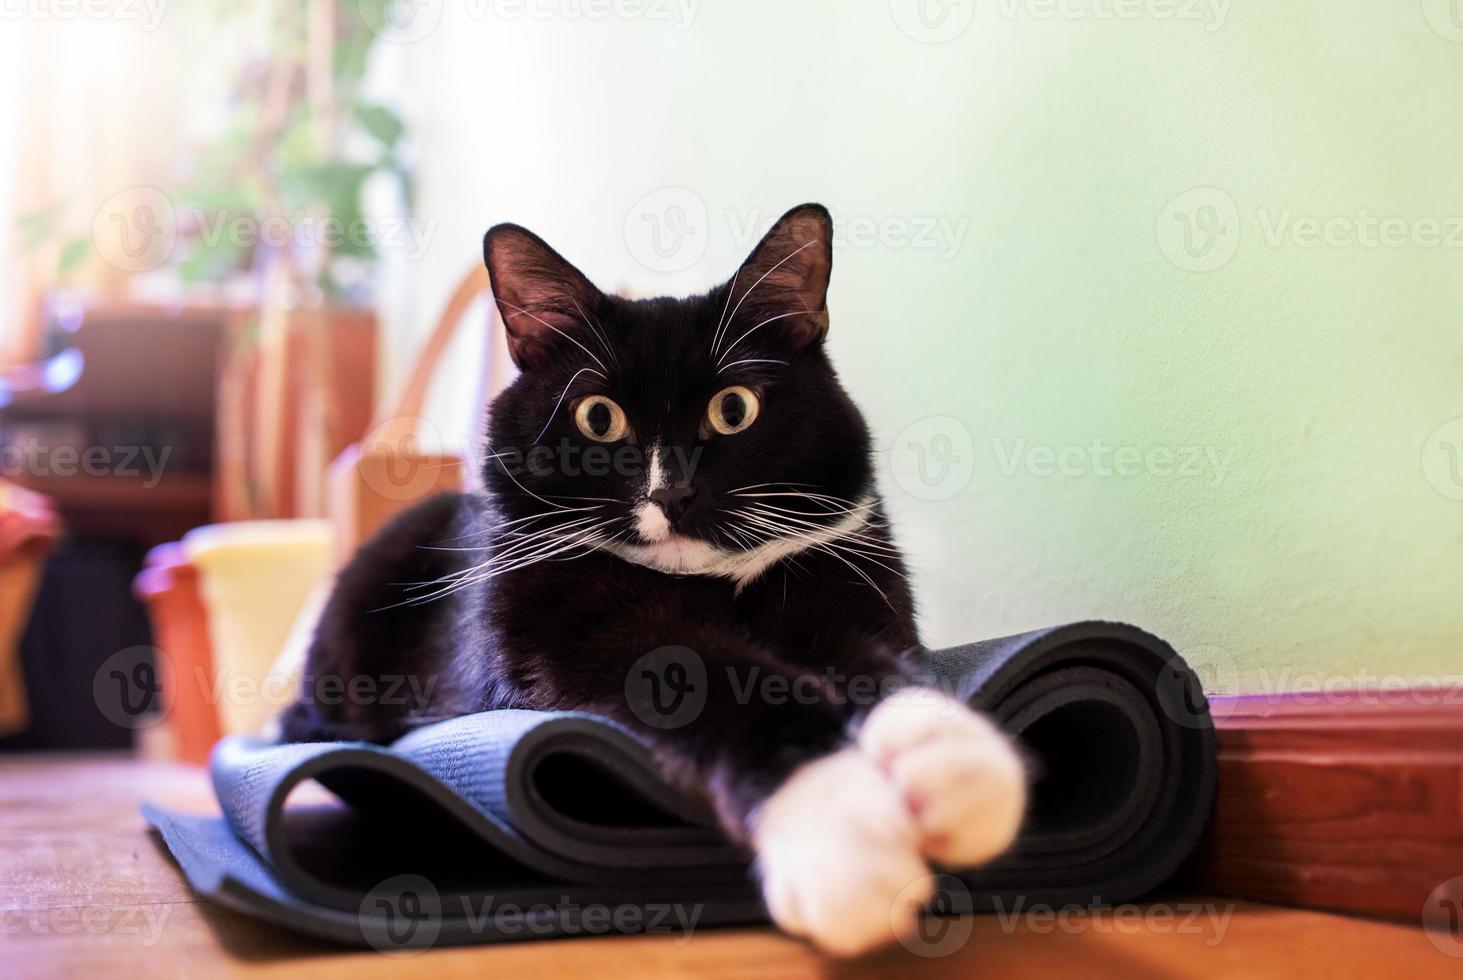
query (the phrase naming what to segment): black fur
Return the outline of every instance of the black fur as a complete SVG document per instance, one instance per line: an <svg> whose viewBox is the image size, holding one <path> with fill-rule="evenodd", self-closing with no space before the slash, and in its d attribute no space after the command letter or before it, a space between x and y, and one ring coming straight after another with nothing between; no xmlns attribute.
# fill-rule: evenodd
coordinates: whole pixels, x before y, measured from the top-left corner
<svg viewBox="0 0 1463 980"><path fill-rule="evenodd" d="M911 597L881 514L842 547L804 550L771 566L740 590L729 578L663 573L586 544L506 571L523 534L590 518L607 522L600 534L628 545L638 540L633 509L642 502L647 449L658 441L670 482L695 490L673 525L678 534L744 551L749 531L733 537L737 509L753 503L780 508L801 527L833 525L847 506L874 493L869 432L823 350L831 229L825 209L807 204L782 217L731 281L702 296L631 301L604 295L537 238L516 226L496 226L485 239L485 255L521 376L491 405L485 480L489 495L437 497L403 514L365 546L341 574L310 651L302 697L283 718L287 740L360 739L384 742L429 721L490 708L579 709L608 714L651 740L670 775L690 791L707 792L731 835L745 840L747 817L793 768L845 741L849 726L871 703L870 688L906 677L918 646ZM630 667L650 651L668 646L690 647L706 666L705 705L693 719L674 729L647 724L627 700ZM624 409L631 431L608 451L610 465L587 472L596 443L579 433L572 406L593 393L609 396ZM705 422L711 395L734 383L760 393L761 412L748 429L729 436L708 431ZM447 593L445 585L411 587L462 572L492 557L499 573ZM327 679L339 686L362 676L367 697L318 695ZM828 499L738 497L731 492L749 486L760 492L820 494ZM798 696L762 696L785 681ZM748 698L747 683L782 678ZM375 697L395 684L404 698Z"/></svg>

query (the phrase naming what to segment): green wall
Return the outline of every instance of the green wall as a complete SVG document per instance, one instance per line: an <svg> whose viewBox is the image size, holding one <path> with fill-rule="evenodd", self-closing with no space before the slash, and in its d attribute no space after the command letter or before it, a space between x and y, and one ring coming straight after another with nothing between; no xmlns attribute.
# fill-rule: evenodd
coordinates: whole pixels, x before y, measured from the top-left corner
<svg viewBox="0 0 1463 980"><path fill-rule="evenodd" d="M402 346L426 322L492 222L512 218L536 228L603 285L649 291L695 290L729 274L762 226L800 200L824 200L843 223L831 298L833 356L876 427L889 505L917 571L926 639L941 644L1091 615L1133 619L1191 652L1216 688L1258 690L1463 674L1463 465L1454 470L1443 442L1462 443L1463 407L1463 35L1444 4L1339 0L1324 4L1071 1L1062 7L998 0L946 7L952 39L931 45L912 4L701 0L685 24L645 17L517 19L449 10L435 32L401 47L395 66L422 149L420 210L439 223L427 258L394 273L404 285L391 329ZM648 250L647 228L684 216L688 233L669 257Z"/></svg>

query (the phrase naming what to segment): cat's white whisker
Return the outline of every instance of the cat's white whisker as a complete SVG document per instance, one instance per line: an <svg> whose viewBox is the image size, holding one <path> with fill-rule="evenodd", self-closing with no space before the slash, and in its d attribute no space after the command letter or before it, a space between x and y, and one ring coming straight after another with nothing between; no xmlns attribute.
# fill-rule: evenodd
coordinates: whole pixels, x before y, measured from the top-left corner
<svg viewBox="0 0 1463 980"><path fill-rule="evenodd" d="M538 435L533 439L533 444L537 445L549 428L563 403L568 391L579 377L587 371L594 371L588 367L583 367L574 373L566 384Z"/></svg>
<svg viewBox="0 0 1463 980"><path fill-rule="evenodd" d="M858 503L839 500L835 498L826 498L826 501L835 504L848 506L840 506L835 509L828 509L817 511L795 511L779 508L771 504L760 504L754 505L776 510L783 510L788 513L794 513L809 516L817 516L828 514L846 513L861 508ZM793 497L824 505L825 501L806 494L794 494L765 493L761 494L739 494L738 496L756 499L770 498Z"/></svg>
<svg viewBox="0 0 1463 980"><path fill-rule="evenodd" d="M498 458L498 465L505 475L521 490L526 494L560 512L567 512L575 509L562 504L554 503L554 500L586 501L618 504L623 502L615 498L565 495L550 495L552 500L528 490ZM489 451L493 448L488 446Z"/></svg>
<svg viewBox="0 0 1463 980"><path fill-rule="evenodd" d="M509 557L556 539L566 531L605 519L594 515L560 524L528 531L513 531L503 535L504 539L514 543L505 548L501 548L485 560L469 567L448 573L435 580L421 583L411 583L409 587L424 587L451 581L471 575L480 570L502 562ZM469 548L451 548L436 546L417 546L426 550L469 552L487 550L492 546L484 546Z"/></svg>
<svg viewBox="0 0 1463 980"><path fill-rule="evenodd" d="M817 522L805 520L785 514L772 514L753 508L743 513L756 516L771 523L809 531L824 529L829 526ZM891 556L898 556L900 552L885 541L861 533L855 530L844 530L839 533L836 540L841 541L853 541L871 552L882 551Z"/></svg>
<svg viewBox="0 0 1463 980"><path fill-rule="evenodd" d="M583 351L587 355L596 362L602 372L608 371L606 365L591 351L577 340L562 330L526 309L514 305L500 298L499 303L507 306L516 311L515 315L521 314L526 315L568 340Z"/></svg>
<svg viewBox="0 0 1463 980"><path fill-rule="evenodd" d="M559 541L550 542L532 553L518 557L504 565L493 564L498 556L461 573L446 587L428 595L413 597L402 602L372 611L378 612L407 605L420 605L443 598L456 592L512 571L520 569L581 546L592 538L594 533L612 524L614 520L605 520L564 541L561 533Z"/></svg>
<svg viewBox="0 0 1463 980"><path fill-rule="evenodd" d="M511 521L498 523L463 534L440 539L441 542L459 541L474 537L481 537L496 533L504 528L524 522L536 521L549 516L557 516L559 512L534 513ZM566 510L583 511L599 508L573 508Z"/></svg>
<svg viewBox="0 0 1463 980"><path fill-rule="evenodd" d="M777 320L793 316L806 315L806 311L798 310L772 316L750 328L724 349L718 359L718 365L723 360L744 340L754 332L764 326Z"/></svg>
<svg viewBox="0 0 1463 980"><path fill-rule="evenodd" d="M826 526L803 518L820 515L809 515L798 512L760 507L748 508L747 513L757 514L773 520L787 519L790 523L810 530L822 528ZM899 550L885 541L854 531L839 535L843 539L856 541L871 549L883 551L896 556L900 554ZM844 511L835 513L853 513L857 511ZM837 516L833 512L827 516Z"/></svg>
<svg viewBox="0 0 1463 980"><path fill-rule="evenodd" d="M712 356L716 356L726 321L726 315L740 272L740 268L738 268L729 286L721 315L718 320L717 327L713 337Z"/></svg>
<svg viewBox="0 0 1463 980"><path fill-rule="evenodd" d="M741 365L750 364L771 363L786 366L790 362L774 359L742 359L726 365L718 369L717 373L720 374L727 370Z"/></svg>
<svg viewBox="0 0 1463 980"><path fill-rule="evenodd" d="M781 481L755 484L737 488L727 491L730 494L739 494L745 491L770 487L810 487L815 485L805 483Z"/></svg>
<svg viewBox="0 0 1463 980"><path fill-rule="evenodd" d="M835 526L831 529L816 525L809 525L809 529L799 528L798 523L783 519L771 519L765 516L744 512L743 517L752 525L777 534L806 541L806 546L832 556L852 569L893 608L888 596L866 573L840 554L839 550L845 551L903 577L903 573L885 564L872 555L841 543L854 529ZM810 528L818 528L826 533L820 534Z"/></svg>
<svg viewBox="0 0 1463 980"><path fill-rule="evenodd" d="M561 525L532 532L510 532L503 537L515 542L510 548L497 554L506 554L523 547L526 543L551 536L577 526L594 521L596 517L586 517ZM426 550L453 552L472 552L486 550L490 545L471 547L445 547L424 545L419 547Z"/></svg>
<svg viewBox="0 0 1463 980"><path fill-rule="evenodd" d="M569 296L571 300L585 325L595 334L606 354L615 365L619 366L618 358L597 320L591 323L591 319L580 307L575 297Z"/></svg>
<svg viewBox="0 0 1463 980"><path fill-rule="evenodd" d="M745 299L770 275L785 263L807 248L817 243L816 239L804 243L770 268L750 287L742 295L727 321L728 324L732 322Z"/></svg>

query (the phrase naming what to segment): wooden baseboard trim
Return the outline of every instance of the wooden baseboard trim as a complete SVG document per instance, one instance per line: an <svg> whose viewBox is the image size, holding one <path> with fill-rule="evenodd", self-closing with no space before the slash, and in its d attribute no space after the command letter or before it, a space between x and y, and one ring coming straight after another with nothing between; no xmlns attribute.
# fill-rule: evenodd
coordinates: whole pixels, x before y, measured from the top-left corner
<svg viewBox="0 0 1463 980"><path fill-rule="evenodd" d="M1218 697L1210 702L1219 732L1219 778L1215 813L1192 869L1200 887L1221 894L1420 923L1435 891L1457 876L1452 887L1463 897L1463 688L1424 690Z"/></svg>

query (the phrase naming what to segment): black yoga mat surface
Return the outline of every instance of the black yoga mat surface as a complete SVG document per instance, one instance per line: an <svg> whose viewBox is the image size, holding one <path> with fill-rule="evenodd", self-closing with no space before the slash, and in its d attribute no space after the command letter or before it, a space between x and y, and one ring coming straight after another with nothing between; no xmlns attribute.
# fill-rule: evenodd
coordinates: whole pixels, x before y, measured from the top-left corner
<svg viewBox="0 0 1463 980"><path fill-rule="evenodd" d="M689 932L692 928L766 921L746 855L724 841L708 815L665 786L644 746L620 725L588 714L501 710L440 722L383 747L360 743L275 744L235 735L220 741L210 766L223 817L188 815L145 804L144 816L158 830L195 890L229 907L302 933L382 949L612 932ZM1194 674L1164 641L1124 623L1083 622L932 652L931 680L991 716L1021 743L1034 777L1027 823L1014 849L992 865L947 875L934 907L941 912L998 911L1041 904L1108 904L1133 900L1165 881L1193 849L1210 811L1216 782L1215 738L1203 692ZM291 790L310 779L329 789L337 804L291 805Z"/></svg>

